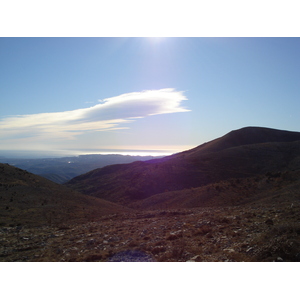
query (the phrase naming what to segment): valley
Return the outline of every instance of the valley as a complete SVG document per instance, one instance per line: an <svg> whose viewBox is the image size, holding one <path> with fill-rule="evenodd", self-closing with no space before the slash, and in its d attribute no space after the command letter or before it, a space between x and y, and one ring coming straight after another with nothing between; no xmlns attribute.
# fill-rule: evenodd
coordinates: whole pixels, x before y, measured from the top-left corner
<svg viewBox="0 0 300 300"><path fill-rule="evenodd" d="M136 161L142 161L155 158L152 156L135 156L131 155L109 154L91 154L89 155L70 156L57 158L40 158L36 159L32 158L28 159L22 158L18 158L0 157L0 163L7 163L32 173L46 178L54 182L62 184L76 176L83 174L94 169L114 164L128 163Z"/></svg>

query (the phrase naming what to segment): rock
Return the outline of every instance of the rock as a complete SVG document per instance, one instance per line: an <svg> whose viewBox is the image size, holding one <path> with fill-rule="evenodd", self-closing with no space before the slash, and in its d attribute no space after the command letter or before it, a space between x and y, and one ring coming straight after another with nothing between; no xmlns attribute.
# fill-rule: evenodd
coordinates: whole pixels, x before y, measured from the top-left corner
<svg viewBox="0 0 300 300"><path fill-rule="evenodd" d="M110 242L116 242L120 241L120 238L118 237L110 237L110 239L109 237L107 241Z"/></svg>
<svg viewBox="0 0 300 300"><path fill-rule="evenodd" d="M283 259L281 257L277 257L277 261L279 262L283 262Z"/></svg>
<svg viewBox="0 0 300 300"><path fill-rule="evenodd" d="M266 224L270 226L274 225L274 223L272 219L268 219L265 221L265 225Z"/></svg>
<svg viewBox="0 0 300 300"><path fill-rule="evenodd" d="M196 262L196 259L201 255L197 255L193 257L186 261L187 262Z"/></svg>
<svg viewBox="0 0 300 300"><path fill-rule="evenodd" d="M195 260L200 256L198 255L197 255L193 257L192 256L191 260Z"/></svg>
<svg viewBox="0 0 300 300"><path fill-rule="evenodd" d="M230 253L236 252L235 251L235 250L231 248L227 248L223 250Z"/></svg>
<svg viewBox="0 0 300 300"><path fill-rule="evenodd" d="M120 252L115 254L107 260L110 262L153 262L155 261L153 257L150 255L144 252L136 250L125 250L127 251Z"/></svg>
<svg viewBox="0 0 300 300"><path fill-rule="evenodd" d="M91 240L87 241L86 246L94 246L96 244L96 240L94 239L89 239Z"/></svg>

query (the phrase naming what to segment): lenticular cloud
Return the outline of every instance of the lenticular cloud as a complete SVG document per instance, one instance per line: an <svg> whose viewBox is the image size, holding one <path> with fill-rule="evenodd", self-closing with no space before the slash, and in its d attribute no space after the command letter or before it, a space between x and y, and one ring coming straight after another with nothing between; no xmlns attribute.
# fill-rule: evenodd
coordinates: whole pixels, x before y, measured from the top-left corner
<svg viewBox="0 0 300 300"><path fill-rule="evenodd" d="M188 99L183 94L183 92L178 92L171 88L167 89L153 90L123 94L115 97L100 100L101 103L84 111L82 116L87 120L91 121L100 120L125 119L132 118L139 118L151 115L163 114L189 111L181 106L181 101Z"/></svg>
<svg viewBox="0 0 300 300"><path fill-rule="evenodd" d="M91 107L69 111L53 113L46 113L27 115L22 115L6 117L0 120L0 126L3 130L0 134L1 138L13 138L13 136L29 135L33 136L40 135L48 135L49 137L64 138L73 138L77 135L89 131L103 131L119 129L128 129L123 125L134 121L134 119L147 117L153 115L185 112L190 111L182 106L182 101L187 99L181 91L177 91L171 88L156 90L149 90L124 94L114 97L99 100L99 104Z"/></svg>

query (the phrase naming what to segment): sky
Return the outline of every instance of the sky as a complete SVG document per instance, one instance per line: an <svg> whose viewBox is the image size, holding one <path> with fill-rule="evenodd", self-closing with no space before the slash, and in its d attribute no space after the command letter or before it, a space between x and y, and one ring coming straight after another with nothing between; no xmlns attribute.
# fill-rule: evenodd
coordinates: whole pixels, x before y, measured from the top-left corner
<svg viewBox="0 0 300 300"><path fill-rule="evenodd" d="M0 37L0 150L19 151L63 151L75 153L88 153L142 151L147 154L159 150L165 153L174 153L189 149L221 136L233 130L248 126L259 126L300 132L300 38L276 37L135 37L56 37Z"/></svg>

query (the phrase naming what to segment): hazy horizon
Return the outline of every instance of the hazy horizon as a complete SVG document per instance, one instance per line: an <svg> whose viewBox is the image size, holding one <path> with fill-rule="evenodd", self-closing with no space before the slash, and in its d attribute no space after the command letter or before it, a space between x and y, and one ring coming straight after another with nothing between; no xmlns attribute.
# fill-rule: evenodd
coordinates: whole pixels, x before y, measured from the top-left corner
<svg viewBox="0 0 300 300"><path fill-rule="evenodd" d="M125 155L134 156L166 156L174 154L181 151L175 152L177 151L169 152L161 150L130 150L130 149L122 151L123 150L113 150L115 149L107 150L108 149L103 150L99 149L94 151L76 150L70 151L66 150L48 151L41 151L19 150L21 151L15 150L11 151L5 150L0 150L0 159L29 159L56 158L69 157L85 155L122 155L127 156Z"/></svg>

